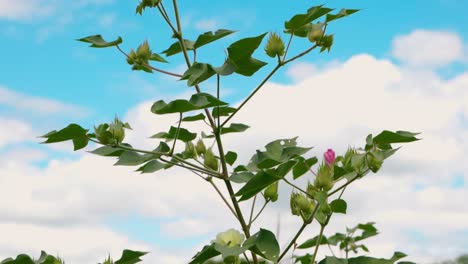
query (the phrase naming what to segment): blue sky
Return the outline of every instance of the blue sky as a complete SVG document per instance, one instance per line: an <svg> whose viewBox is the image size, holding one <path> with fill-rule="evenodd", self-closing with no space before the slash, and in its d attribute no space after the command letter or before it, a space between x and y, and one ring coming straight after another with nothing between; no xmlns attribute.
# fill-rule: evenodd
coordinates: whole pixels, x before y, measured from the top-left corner
<svg viewBox="0 0 468 264"><path fill-rule="evenodd" d="M184 83L165 76L131 71L123 56L115 49L92 49L75 39L101 33L108 41L120 36L125 40L121 46L126 52L148 39L153 51L164 51L173 41L170 32L155 10L149 10L139 17L134 11L138 1L92 0L69 1L57 0L0 0L0 47L2 58L0 65L0 120L6 125L0 131L0 178L9 184L4 188L17 195L24 211L11 207L11 203L0 203L0 230L10 230L9 236L16 242L3 250L0 242L0 257L16 253L21 249L36 251L40 245L25 241L27 236L20 230L31 230L32 236L49 232L63 238L88 230L76 240L103 235L103 241L112 241L109 251L117 252L124 247L140 246L164 255L163 263L181 263L222 228L228 227L232 219L210 225L209 217L227 217L204 211L208 208L221 208L220 204L212 204L206 191L212 191L193 178L178 191L168 192L167 187L185 180L179 171L172 179L143 176L135 179L131 168L110 168L112 163L83 153L73 153L68 145L49 146L39 145L35 137L73 122L89 127L97 123L109 121L116 114L135 122L136 133L129 137L138 144L148 144L147 136L174 120L164 120L155 125L147 106L159 99L168 99L193 93ZM428 139L404 153L384 171L382 177L369 180L366 184L376 186L374 191L358 186L349 199L358 202L366 195L381 195L378 199L392 199L379 191L388 191L384 184L403 184L400 197L393 202L389 212L371 202L356 207L349 219L338 219L337 224L351 225L365 217L381 219L383 238L375 241L377 253L384 254L397 249L406 250L420 262L445 258L461 253L468 240L467 236L454 238L446 234L468 234L468 207L461 202L468 195L466 156L468 152L468 69L467 0L404 1L400 0L335 0L325 4L334 8L359 8L361 12L332 24L327 30L335 35L335 44L330 53L312 53L286 68L272 79L263 100L256 101L249 109L255 114L243 116L257 127L246 135L245 146L239 147L234 138L226 143L247 156L257 147L249 145L284 135L272 133L298 134L318 149L333 145L338 149L345 149L348 144L360 144L366 133L388 128L420 130ZM202 1L180 1L185 37L191 39L204 32L221 28L239 31L235 34L201 49L198 54L199 61L219 66L224 60L224 49L235 40L268 32L282 32L283 23L293 15L321 3L314 1ZM276 62L267 57L260 48L255 56L270 63L251 78L231 76L223 80L225 100L237 104L268 72ZM77 253L69 249L70 244L49 244L49 250L63 253L77 263L86 263L86 256L100 255L105 246L96 242ZM302 110L320 106L331 97L336 104L327 112L310 110L310 115L296 114L279 128L271 125L272 118L262 111L275 102L281 103L271 109L271 115L278 119L285 118L288 109ZM158 64L162 68L182 73L184 65L181 57L169 57L170 64ZM280 99L295 93L311 97L296 109L292 99L283 105ZM306 41L295 38L289 54L295 54L305 49ZM437 218L420 227L407 218ZM449 205L444 197L451 191L458 201ZM443 241L448 245L445 251L431 241ZM173 198L189 193L194 199L183 198L179 203ZM279 205L268 212L273 215L285 208ZM208 90L214 88L214 80L209 80L204 85ZM409 230L406 235L396 235L394 230ZM414 199L407 207L401 199ZM304 128L297 125L310 118ZM296 222L288 218L284 225ZM24 186L24 193L15 189ZM115 181L111 174L120 176ZM187 206L193 209L182 212ZM64 200L55 204L54 199Z"/></svg>

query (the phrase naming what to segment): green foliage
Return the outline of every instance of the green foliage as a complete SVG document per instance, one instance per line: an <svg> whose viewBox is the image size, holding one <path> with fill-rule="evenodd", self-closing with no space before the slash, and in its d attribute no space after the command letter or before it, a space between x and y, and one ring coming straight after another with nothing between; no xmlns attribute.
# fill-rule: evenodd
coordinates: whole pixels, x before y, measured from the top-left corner
<svg viewBox="0 0 468 264"><path fill-rule="evenodd" d="M120 37L119 36L116 40L109 42L105 41L102 37L101 35L92 35L94 36L83 37L85 38L77 39L77 40L82 42L91 43L90 47L97 48L105 48L110 47L117 46L123 42L122 38Z"/></svg>
<svg viewBox="0 0 468 264"><path fill-rule="evenodd" d="M151 111L156 114L182 113L214 107L227 105L228 104L219 100L215 97L209 94L205 93L198 93L191 96L190 100L185 100L181 99L172 101L168 103L162 100L155 102L152 107Z"/></svg>

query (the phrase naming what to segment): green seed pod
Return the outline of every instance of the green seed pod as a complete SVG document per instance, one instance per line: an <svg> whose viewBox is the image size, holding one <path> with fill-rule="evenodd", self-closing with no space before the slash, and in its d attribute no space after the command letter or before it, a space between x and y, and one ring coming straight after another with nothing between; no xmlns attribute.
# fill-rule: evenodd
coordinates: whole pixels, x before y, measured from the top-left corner
<svg viewBox="0 0 468 264"><path fill-rule="evenodd" d="M284 55L285 50L285 46L283 41L280 36L275 33L270 33L265 49L267 55L271 57L281 56Z"/></svg>
<svg viewBox="0 0 468 264"><path fill-rule="evenodd" d="M275 182L266 188L264 192L264 198L272 202L276 202L278 199L278 182Z"/></svg>
<svg viewBox="0 0 468 264"><path fill-rule="evenodd" d="M215 171L219 170L218 169L218 161L213 153L211 148L205 152L204 159L204 165L209 168Z"/></svg>
<svg viewBox="0 0 468 264"><path fill-rule="evenodd" d="M206 147L203 141L201 140L203 139L199 139L195 147L197 155L200 156L205 155L206 149Z"/></svg>
<svg viewBox="0 0 468 264"><path fill-rule="evenodd" d="M137 57L141 59L145 62L147 62L151 56L152 53L148 43L148 41L144 41L138 48L136 53Z"/></svg>

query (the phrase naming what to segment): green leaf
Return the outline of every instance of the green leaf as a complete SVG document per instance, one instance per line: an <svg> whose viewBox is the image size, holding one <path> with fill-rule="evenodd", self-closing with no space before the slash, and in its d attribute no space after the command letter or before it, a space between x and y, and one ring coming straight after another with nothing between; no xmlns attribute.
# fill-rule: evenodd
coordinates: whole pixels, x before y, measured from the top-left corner
<svg viewBox="0 0 468 264"><path fill-rule="evenodd" d="M236 183L245 183L249 181L255 176L252 172L246 171L242 171L238 172L234 172L230 177L229 180Z"/></svg>
<svg viewBox="0 0 468 264"><path fill-rule="evenodd" d="M249 128L249 126L244 124L232 123L231 123L229 127L226 128L226 127L221 128L221 134L235 133L242 132L243 132Z"/></svg>
<svg viewBox="0 0 468 264"><path fill-rule="evenodd" d="M376 258L364 256L354 257L356 258L350 258L347 260L334 257L327 257L318 263L321 264L393 264L400 259L406 257L406 254L399 252L395 252L392 258L390 259Z"/></svg>
<svg viewBox="0 0 468 264"><path fill-rule="evenodd" d="M256 37L246 38L239 40L232 44L228 48L228 59L225 64L231 64L228 66L224 65L220 68L232 67L236 73L246 76L251 76L261 68L267 64L267 63L260 61L256 59L252 58L252 55L259 46L267 33L265 33Z"/></svg>
<svg viewBox="0 0 468 264"><path fill-rule="evenodd" d="M279 259L280 248L278 242L275 236L271 231L265 229L261 229L249 238L244 242L243 247L247 248L251 251L259 255L268 260L275 262Z"/></svg>
<svg viewBox="0 0 468 264"><path fill-rule="evenodd" d="M74 147L75 151L83 148L87 146L88 142L87 133L89 131L76 124L71 124L63 129L59 131L52 131L40 137L48 139L43 143L47 144L61 142L65 141L72 140Z"/></svg>
<svg viewBox="0 0 468 264"><path fill-rule="evenodd" d="M385 144L400 143L404 143L411 142L419 140L419 139L415 137L417 135L421 133L415 133L403 131L392 132L387 130L385 130L375 137L373 138L373 142L376 144Z"/></svg>
<svg viewBox="0 0 468 264"><path fill-rule="evenodd" d="M327 14L333 10L333 9L323 7L323 5L319 5L321 6L316 6L312 7L304 14L300 14L293 16L290 20L285 22L285 28L288 30L295 30L299 29L305 25Z"/></svg>
<svg viewBox="0 0 468 264"><path fill-rule="evenodd" d="M294 166L293 171L293 179L296 179L303 175L310 170L311 167L318 162L318 158L314 157L307 159L307 160L301 157L298 158L298 163Z"/></svg>
<svg viewBox="0 0 468 264"><path fill-rule="evenodd" d="M168 165L158 161L159 160L151 160L136 170L139 171L143 174L144 173L153 173L162 169L166 169L168 166Z"/></svg>
<svg viewBox="0 0 468 264"><path fill-rule="evenodd" d="M238 155L237 154L237 153L230 151L228 151L225 156L225 159L228 164L232 166L236 160Z"/></svg>
<svg viewBox="0 0 468 264"><path fill-rule="evenodd" d="M329 237L328 239L328 243L332 245L336 245L335 246L339 243L345 240L347 236L345 234L339 233L338 233L334 234L335 235Z"/></svg>
<svg viewBox="0 0 468 264"><path fill-rule="evenodd" d="M195 62L183 75L180 80L188 80L187 84L189 85L187 86L193 86L198 84L208 79L214 75L216 74L216 73L212 66L208 64Z"/></svg>
<svg viewBox="0 0 468 264"><path fill-rule="evenodd" d="M172 101L173 102L167 103L162 100L155 102L152 107L151 110L153 113L158 114L181 113L186 112L208 108L218 106L223 106L228 104L219 100L215 97L209 94L205 93L198 93L191 96L190 100L185 100L181 99Z"/></svg>
<svg viewBox="0 0 468 264"><path fill-rule="evenodd" d="M115 264L133 264L141 261L143 261L139 258L147 254L148 252L133 251L131 250L125 249L122 254L121 258L119 260L115 261Z"/></svg>
<svg viewBox="0 0 468 264"><path fill-rule="evenodd" d="M236 196L240 196L239 202L240 201L248 200L248 199L254 196L270 185L279 180L281 179L275 175L268 173L264 171L260 171L243 186L236 194Z"/></svg>
<svg viewBox="0 0 468 264"><path fill-rule="evenodd" d="M297 163L297 161L295 160L290 160L286 162L281 164L276 168L275 172L277 177L282 178L284 178L292 169Z"/></svg>
<svg viewBox="0 0 468 264"><path fill-rule="evenodd" d="M196 254L189 263L190 264L202 264L206 262L208 260L215 257L221 255L219 254L221 253L216 250L214 245L213 244L208 246L208 245L203 247L203 249Z"/></svg>
<svg viewBox="0 0 468 264"><path fill-rule="evenodd" d="M119 156L118 161L113 165L128 166L134 166L142 164L152 159L156 158L156 156L151 154L146 154L142 155L137 153L133 151L125 151Z"/></svg>
<svg viewBox="0 0 468 264"><path fill-rule="evenodd" d="M236 32L236 31L229 30L223 29L219 29L214 33L210 31L203 34L199 35L193 46L196 49L210 43L229 35Z"/></svg>
<svg viewBox="0 0 468 264"><path fill-rule="evenodd" d="M149 59L149 60L153 61L164 62L162 63L167 63L168 61L163 58L163 57L156 53L152 53Z"/></svg>
<svg viewBox="0 0 468 264"><path fill-rule="evenodd" d="M179 53L182 52L182 49L180 44L178 40L177 42L173 43L169 48L162 52L163 53L167 56L171 56ZM189 50L193 50L194 46L194 42L186 39L184 41L186 49Z"/></svg>
<svg viewBox="0 0 468 264"><path fill-rule="evenodd" d="M347 204L344 200L340 199L336 199L330 203L330 205L332 212L337 213L339 213L346 214L347 208Z"/></svg>
<svg viewBox="0 0 468 264"><path fill-rule="evenodd" d="M154 135L150 138L162 138L168 140L174 140L177 135L177 139L183 141L183 142L187 142L191 141L195 139L197 135L197 133L193 133L184 128L180 128L178 132L176 127L171 126L169 132L161 132Z"/></svg>
<svg viewBox="0 0 468 264"><path fill-rule="evenodd" d="M319 236L315 236L314 238L309 239L303 243L298 246L297 248L300 249L305 249L313 247L315 247L319 238ZM326 237L322 235L319 246L320 245L325 245L329 243Z"/></svg>
<svg viewBox="0 0 468 264"><path fill-rule="evenodd" d="M191 122L195 121L204 120L206 118L204 114L202 113L198 114L194 116L191 116L183 118L182 121L185 122Z"/></svg>
<svg viewBox="0 0 468 264"><path fill-rule="evenodd" d="M91 43L90 47L99 48L104 48L108 47L117 46L122 43L122 39L123 38L119 37L115 40L110 42L105 41L102 37L101 35L92 35L94 36L89 36L84 38L78 39L76 40L79 41L89 43Z"/></svg>
<svg viewBox="0 0 468 264"><path fill-rule="evenodd" d="M219 116L228 116L232 113L236 111L236 108L231 107L227 106L223 106L225 107L219 107L213 108L212 113L213 117L216 118Z"/></svg>
<svg viewBox="0 0 468 264"><path fill-rule="evenodd" d="M17 256L16 259L8 258L0 262L0 264L35 264L35 263L32 259L32 258L27 255L23 254L21 254Z"/></svg>
<svg viewBox="0 0 468 264"><path fill-rule="evenodd" d="M361 10L355 9L341 9L339 13L335 14L327 14L326 18L326 22L330 22L334 20L340 19L344 17L348 16L357 12Z"/></svg>

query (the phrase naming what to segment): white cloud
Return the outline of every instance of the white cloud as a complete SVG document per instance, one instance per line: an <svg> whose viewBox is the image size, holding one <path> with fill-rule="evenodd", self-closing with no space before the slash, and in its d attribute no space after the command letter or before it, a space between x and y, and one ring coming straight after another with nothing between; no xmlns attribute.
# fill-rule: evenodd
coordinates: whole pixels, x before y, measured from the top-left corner
<svg viewBox="0 0 468 264"><path fill-rule="evenodd" d="M33 138L32 128L31 128L30 124L18 120L2 118L0 115L0 123L2 124L2 128L0 131L0 148L1 148L7 145L25 141L27 139Z"/></svg>
<svg viewBox="0 0 468 264"><path fill-rule="evenodd" d="M463 59L465 55L463 53L463 42L459 35L453 32L445 31L416 30L407 35L398 36L394 39L392 52L393 56L402 62L411 66L426 67L433 67L444 66Z"/></svg>
<svg viewBox="0 0 468 264"><path fill-rule="evenodd" d="M71 114L81 116L81 117L89 113L87 110L81 107L75 105L54 100L43 97L32 96L19 92L13 90L6 87L0 86L0 106L5 106L21 112L26 112L33 115L35 114L48 115L57 114L64 115Z"/></svg>
<svg viewBox="0 0 468 264"><path fill-rule="evenodd" d="M219 29L221 22L216 19L202 19L196 22L195 23L195 28L199 30L206 31L213 31Z"/></svg>
<svg viewBox="0 0 468 264"><path fill-rule="evenodd" d="M459 113L467 108L467 90L463 88L467 74L461 74L450 80L444 80L432 72L432 92L412 88L424 82L427 75L412 75L409 69L369 55L361 54L317 73L308 74L307 70L316 67L303 65L298 69L305 69L296 83L288 85L268 83L233 121L252 125L251 129L241 135L233 135L226 138L226 149L237 150L243 162L258 148L272 139L299 136L300 144L315 146L313 152L319 156L326 148L333 147L340 153L350 144L362 147L366 133L402 129L421 132L424 140L404 146L386 165L379 175L370 175L349 188L344 197L349 202L349 215L336 216L327 232L340 231L359 222L376 221L381 232L380 236L369 243L373 255L388 256L395 250L406 251L418 264L436 258L451 257L465 250L466 242L461 238L451 238L446 235L468 231L468 206L464 201L468 194L467 188L451 189L450 184L454 173L467 172L468 168L464 159L468 154L467 128L459 125ZM195 176L178 170L166 171L152 175L138 175L132 171L136 168L112 167L113 160L86 154L76 160L53 160L44 168L26 163L11 163L0 166L0 179L3 195L10 200L0 199L0 225L29 225L40 229L59 228L72 231L84 225L96 226L109 216L115 217L134 212L150 218L167 219L160 227L163 234L181 238L189 238L202 235L210 236L221 230L237 226L229 213L210 186ZM146 138L176 123L176 116L157 116L149 112L151 102L145 102L130 110L124 119L130 122L135 131L130 133L128 139L136 146L152 150L157 141ZM268 209L259 221L271 230L275 230L278 212L281 212L281 246L301 224L298 218L287 216L289 189L281 185L281 202ZM185 263L195 252L182 252L172 248L164 248L166 258L158 263ZM0 248L0 255L30 247L27 240L18 239L12 248ZM416 243L407 231L421 232L428 238ZM59 241L76 233L55 233ZM313 227L306 231L303 239L313 235L317 228ZM120 245L132 242L119 236ZM102 229L93 229L93 234L101 235ZM438 250L439 241L444 241L444 249ZM51 251L60 246L52 243ZM159 257L156 250L150 256ZM248 204L243 203L242 207L247 210ZM201 129L187 125L195 130Z"/></svg>
<svg viewBox="0 0 468 264"><path fill-rule="evenodd" d="M55 8L50 1L32 0L18 0L14 1L8 0L0 0L0 19L26 21L31 20L37 17L42 17L47 16L53 13Z"/></svg>

